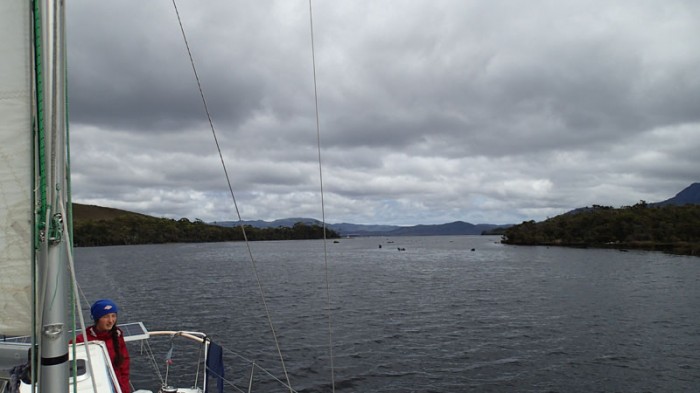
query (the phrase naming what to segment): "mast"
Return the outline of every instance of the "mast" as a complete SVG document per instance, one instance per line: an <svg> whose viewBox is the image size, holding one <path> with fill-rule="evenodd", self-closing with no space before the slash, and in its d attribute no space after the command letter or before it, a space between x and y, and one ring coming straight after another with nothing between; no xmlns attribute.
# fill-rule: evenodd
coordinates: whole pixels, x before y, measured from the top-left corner
<svg viewBox="0 0 700 393"><path fill-rule="evenodd" d="M69 285L66 253L70 251L63 232L63 221L70 218L61 216L61 211L69 211L67 168L67 142L66 90L64 5L62 0L37 0L39 17L34 19L41 38L37 43L41 47L35 47L37 83L38 146L36 151L39 156L36 171L40 180L38 189L44 194L38 197L41 206L37 212L38 231L37 270L38 299L37 314L39 341L39 375L35 377L39 386L39 392L69 393L68 334L69 328L67 322Z"/></svg>

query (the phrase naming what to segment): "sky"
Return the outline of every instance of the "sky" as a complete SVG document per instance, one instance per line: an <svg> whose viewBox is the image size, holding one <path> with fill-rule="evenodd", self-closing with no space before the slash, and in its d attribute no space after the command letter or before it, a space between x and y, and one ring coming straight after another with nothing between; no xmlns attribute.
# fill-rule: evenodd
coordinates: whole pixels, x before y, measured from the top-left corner
<svg viewBox="0 0 700 393"><path fill-rule="evenodd" d="M244 220L310 217L336 223L408 225L459 222L505 224L544 220L576 208L596 204L616 207L666 200L700 178L700 23L700 2L693 0L568 0L505 1L501 0L313 0L314 56L312 51L308 0L176 1L235 198L236 210L171 0L124 0L116 2L74 0L67 3L67 15L72 188L74 202L124 209L161 217L217 221ZM318 130L314 89L314 58L318 104Z"/></svg>

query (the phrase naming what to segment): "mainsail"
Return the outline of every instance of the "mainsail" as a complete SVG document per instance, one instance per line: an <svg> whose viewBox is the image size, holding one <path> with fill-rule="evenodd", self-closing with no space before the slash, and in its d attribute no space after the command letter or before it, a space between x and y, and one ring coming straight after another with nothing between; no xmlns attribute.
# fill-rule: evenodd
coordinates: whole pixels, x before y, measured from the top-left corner
<svg viewBox="0 0 700 393"><path fill-rule="evenodd" d="M33 244L33 160L32 103L32 48L30 8L31 1L0 1L0 50L3 60L0 64L0 261L0 335L29 335L32 328L32 282Z"/></svg>
<svg viewBox="0 0 700 393"><path fill-rule="evenodd" d="M68 261L70 254L70 213L65 81L65 56L64 1L0 1L0 161L0 269L0 335L30 335L32 339L29 363L32 367L32 382L43 392L67 393L69 376L68 332L71 327L67 322L69 298Z"/></svg>

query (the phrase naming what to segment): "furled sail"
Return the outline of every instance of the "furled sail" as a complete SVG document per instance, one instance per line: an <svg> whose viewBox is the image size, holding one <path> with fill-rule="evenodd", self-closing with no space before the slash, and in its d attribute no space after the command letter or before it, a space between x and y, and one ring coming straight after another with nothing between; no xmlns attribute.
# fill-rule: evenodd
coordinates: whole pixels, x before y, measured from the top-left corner
<svg viewBox="0 0 700 393"><path fill-rule="evenodd" d="M2 59L0 66L0 253L0 335L27 335L31 332L32 312L33 216L33 142L32 119L32 40L30 10L30 1L0 1L0 52Z"/></svg>

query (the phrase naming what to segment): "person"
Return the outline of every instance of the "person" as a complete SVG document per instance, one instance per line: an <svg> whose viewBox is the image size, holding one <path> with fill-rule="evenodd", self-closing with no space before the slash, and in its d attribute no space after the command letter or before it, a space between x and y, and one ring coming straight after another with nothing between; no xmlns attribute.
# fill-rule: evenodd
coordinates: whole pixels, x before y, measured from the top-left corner
<svg viewBox="0 0 700 393"><path fill-rule="evenodd" d="M95 302L91 308L91 315L95 324L86 329L88 341L100 340L105 342L119 385L121 389L122 393L131 393L129 380L130 364L130 359L127 347L124 340L123 332L116 326L118 310L116 303L108 299L102 299ZM84 342L84 335L81 334L76 337L76 342Z"/></svg>

